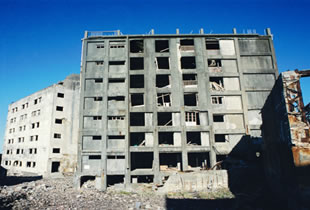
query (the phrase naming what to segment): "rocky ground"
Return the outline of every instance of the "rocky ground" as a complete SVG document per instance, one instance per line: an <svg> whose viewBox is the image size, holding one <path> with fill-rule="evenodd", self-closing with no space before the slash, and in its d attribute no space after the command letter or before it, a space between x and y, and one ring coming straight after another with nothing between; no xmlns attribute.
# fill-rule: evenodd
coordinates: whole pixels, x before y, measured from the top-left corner
<svg viewBox="0 0 310 210"><path fill-rule="evenodd" d="M198 209L197 203L184 203L184 201L191 200L189 201L195 200L199 201L209 199L213 200L217 198L225 199L229 201L233 197L231 193L224 191L215 192L189 193L178 193L166 195L159 195L155 193L150 185L141 185L136 188L134 193L121 190L114 187L109 188L106 192L100 192L94 188L94 183L91 181L86 182L80 190L73 188L73 177L64 177L66 178L50 179L42 179L35 181L25 180L19 184L2 184L0 187L0 209L114 209L150 209L154 210L167 209Z"/></svg>

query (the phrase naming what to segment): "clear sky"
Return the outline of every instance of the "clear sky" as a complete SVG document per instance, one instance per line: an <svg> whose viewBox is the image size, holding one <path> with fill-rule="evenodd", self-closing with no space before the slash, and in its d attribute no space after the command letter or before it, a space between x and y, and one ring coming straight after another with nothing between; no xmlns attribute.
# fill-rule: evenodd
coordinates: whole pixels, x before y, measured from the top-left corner
<svg viewBox="0 0 310 210"><path fill-rule="evenodd" d="M8 106L12 102L31 94L63 79L71 73L79 73L79 69L81 50L81 40L85 30L94 31L115 30L120 29L123 34L146 34L153 28L157 34L174 34L176 28L180 28L180 33L198 33L200 28L204 28L205 33L231 33L233 27L237 28L237 33L243 33L250 29L264 35L264 29L270 27L273 34L278 66L280 71L310 68L310 58L309 54L310 44L310 18L309 14L310 0L224 0L220 1L196 0L158 0L154 1L144 0L115 0L111 1L73 0L0 0L0 135L0 152L2 149ZM310 102L310 79L304 79L303 84L305 101Z"/></svg>

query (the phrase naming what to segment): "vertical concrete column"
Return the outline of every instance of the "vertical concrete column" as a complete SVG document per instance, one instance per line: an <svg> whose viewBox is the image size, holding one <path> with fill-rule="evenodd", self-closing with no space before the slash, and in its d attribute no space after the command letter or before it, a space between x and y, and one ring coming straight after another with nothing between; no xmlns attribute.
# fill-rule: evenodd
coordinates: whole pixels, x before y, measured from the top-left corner
<svg viewBox="0 0 310 210"><path fill-rule="evenodd" d="M249 126L248 117L247 95L245 89L245 84L244 80L243 71L244 66L241 65L240 58L240 54L239 43L238 38L234 38L235 49L236 53L237 65L239 76L240 84L240 88L242 96L242 102L244 121L244 125L246 130L246 134L250 134L250 130Z"/></svg>
<svg viewBox="0 0 310 210"><path fill-rule="evenodd" d="M130 78L129 74L130 70L129 57L129 52L130 46L129 40L127 35L126 40L126 60L126 70L125 85L127 88L126 94L125 97L126 110L125 125L126 130L125 133L125 180L124 180L126 189L130 184L131 182L131 172L130 167L131 169L130 163L131 165L130 145L129 138L130 140L130 131L129 133L130 125L130 114L129 110L130 102L129 96L130 97L129 91L130 89L130 85L129 78Z"/></svg>
<svg viewBox="0 0 310 210"><path fill-rule="evenodd" d="M208 56L206 48L206 42L205 37L202 37L195 42L195 45L197 45L197 48L200 49L199 54L202 57L198 57L202 60L200 62L201 67L198 68L199 77L198 78L198 86L199 96L202 100L199 106L199 109L203 110L207 110L208 114L209 130L209 140L210 150L209 155L210 163L210 167L214 166L216 163L216 153L214 147L215 142L214 138L213 119L213 112L211 102L211 94L209 78L208 60Z"/></svg>
<svg viewBox="0 0 310 210"><path fill-rule="evenodd" d="M145 81L145 85L146 103L147 101L146 107L146 111L149 112L153 113L152 129L154 141L153 144L153 166L152 166L154 174L154 183L159 184L161 183L161 178L159 168L159 145L158 141L157 118L157 102L156 83L155 85L156 77L155 52L155 40L153 39L146 39L144 40L145 46L145 54L144 59L145 69L145 73L144 77Z"/></svg>

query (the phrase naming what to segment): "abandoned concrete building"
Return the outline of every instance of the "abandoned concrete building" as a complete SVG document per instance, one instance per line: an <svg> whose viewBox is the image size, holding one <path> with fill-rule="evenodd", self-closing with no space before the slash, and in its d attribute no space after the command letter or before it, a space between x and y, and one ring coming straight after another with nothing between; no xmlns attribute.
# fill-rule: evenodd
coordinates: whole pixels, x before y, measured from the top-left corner
<svg viewBox="0 0 310 210"><path fill-rule="evenodd" d="M78 146L78 165L75 184L80 185L90 178L95 179L97 189L104 190L107 186L117 183L123 183L127 185L131 183L150 182L161 184L165 177L179 171L200 170L209 169L226 156L243 135L261 136L260 127L262 122L260 112L265 100L273 86L278 73L271 32L266 28L266 35L250 34L238 34L235 29L232 34L204 34L202 29L199 34L179 34L157 35L153 31L146 35L122 35L118 30L114 34L102 32L86 32L82 42L80 115L80 134Z"/></svg>
<svg viewBox="0 0 310 210"><path fill-rule="evenodd" d="M72 173L76 169L79 116L79 96L80 78L78 74L74 74L69 76L64 80L17 101L9 105L6 127L4 138L3 155L1 165L8 170L8 174L13 175L41 175L45 177L54 176L58 176L68 172Z"/></svg>

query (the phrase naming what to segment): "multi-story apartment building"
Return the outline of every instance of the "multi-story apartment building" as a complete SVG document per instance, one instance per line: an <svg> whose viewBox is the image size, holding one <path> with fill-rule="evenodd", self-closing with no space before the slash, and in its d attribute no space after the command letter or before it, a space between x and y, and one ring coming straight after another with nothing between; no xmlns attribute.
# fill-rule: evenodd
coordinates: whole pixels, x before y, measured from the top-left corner
<svg viewBox="0 0 310 210"><path fill-rule="evenodd" d="M60 82L19 100L9 105L4 141L2 162L2 166L8 170L8 174L18 174L27 175L34 174L46 176L59 175L69 172L74 172L77 160L77 148L79 117L79 94L80 80L79 75L70 75L64 80Z"/></svg>
<svg viewBox="0 0 310 210"><path fill-rule="evenodd" d="M78 168L76 176L77 186L90 177L96 178L97 189L104 189L110 184L121 182L127 184L135 182L148 182L161 183L164 178L177 171L196 170L211 168L229 152L245 134L260 136L261 115L260 110L273 85L278 73L271 33L267 28L266 35L250 34L237 34L235 30L233 34L202 34L191 34L157 35L153 33L146 35L121 35L118 31L113 35L102 32L86 32L83 42L81 74L80 133L78 148Z"/></svg>

